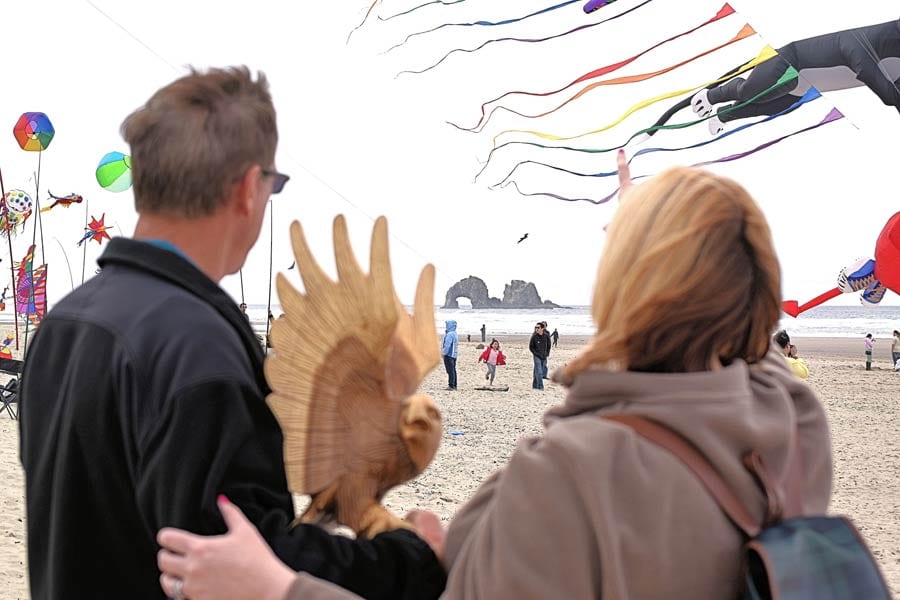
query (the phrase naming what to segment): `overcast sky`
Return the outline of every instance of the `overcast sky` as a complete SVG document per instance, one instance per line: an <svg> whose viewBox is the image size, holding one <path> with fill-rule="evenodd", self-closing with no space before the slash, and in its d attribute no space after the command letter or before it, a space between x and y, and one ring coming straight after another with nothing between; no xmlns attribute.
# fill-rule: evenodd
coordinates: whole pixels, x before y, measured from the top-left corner
<svg viewBox="0 0 900 600"><path fill-rule="evenodd" d="M585 158L518 149L499 153L478 184L472 181L499 130L525 128L570 135L604 126L644 99L709 81L752 57L767 43L777 47L795 39L898 18L892 2L854 3L813 0L732 0L739 14L650 53L614 75L639 74L664 68L724 42L748 22L761 34L643 83L601 88L551 118L530 121L501 115L480 135L458 132L444 121L475 122L481 102L509 90L552 90L595 68L617 62L713 16L723 3L710 0L657 0L614 22L543 44L495 44L476 54L456 54L428 74L394 77L399 70L424 68L454 47L470 47L499 36L544 37L621 12L638 0L622 0L587 17L578 4L508 27L449 28L415 39L387 55L379 54L413 32L447 22L512 18L557 3L553 0L470 0L451 6L431 6L390 22L369 21L346 46L347 33L362 19L368 0L307 3L165 0L138 3L107 0L3 1L0 16L8 34L1 111L10 133L0 136L0 160L6 189L21 188L33 194L37 154L20 151L10 129L23 111L43 111L52 119L57 135L42 159L41 196L78 192L88 199L92 216L104 214L116 233L131 235L136 219L131 192L116 194L101 190L93 176L98 161L109 150L128 151L118 132L121 120L160 87L194 66L245 64L268 75L280 120L279 169L293 176L282 195L274 197L274 268L284 272L292 262L287 233L291 220L300 219L325 267L331 269L331 221L336 214L346 214L357 254L366 261L373 217L388 215L396 286L402 300L410 302L419 270L428 261L438 268L436 302L453 282L470 274L482 277L496 297L511 278L534 281L543 297L565 304L588 304L607 224L615 208L519 196L513 189L489 190L519 158L536 158L575 168L614 169L614 153ZM900 133L898 114L863 88L831 94L790 115L691 152L655 154L635 161L634 174L653 173L672 164L687 164L740 152L820 121L834 105L848 117L742 160L711 168L741 182L756 196L770 220L784 271L784 295L802 302L833 286L839 268L872 254L879 230L900 205L896 193L896 142ZM44 213L44 237L51 303L72 289L62 247L78 284L83 254L76 246L85 225L85 209L80 206ZM615 187L613 179L572 181L536 168L522 170L517 182L532 191L578 191L602 198ZM245 295L249 303L266 303L270 240L267 222L244 270ZM595 147L613 146L650 124L670 105L667 101L638 112L617 127L584 141ZM683 145L710 139L705 124L681 131L659 133L653 145ZM374 13L387 16L419 4L420 0L384 0ZM13 243L16 261L26 252L31 227ZM88 276L101 249L91 241L87 251ZM241 292L236 275L222 283L237 299ZM550 101L517 104L526 109L555 105ZM900 304L890 292L884 304ZM857 296L836 301L857 305Z"/></svg>

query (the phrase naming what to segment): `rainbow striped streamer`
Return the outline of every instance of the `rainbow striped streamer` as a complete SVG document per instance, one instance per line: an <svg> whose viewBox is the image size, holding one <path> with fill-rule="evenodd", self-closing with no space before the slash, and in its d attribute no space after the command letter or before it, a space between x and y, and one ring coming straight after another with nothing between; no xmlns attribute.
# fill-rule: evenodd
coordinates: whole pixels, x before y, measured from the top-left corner
<svg viewBox="0 0 900 600"><path fill-rule="evenodd" d="M527 118L532 118L532 116L522 114L503 106L493 108L490 115L486 115L486 107L509 96L518 95L537 97L547 97L564 91L580 83L603 76L618 70L630 64L648 53L682 37L692 34L709 25L734 14L734 10L727 2L717 13L714 17L693 28L668 38L624 60L601 67L584 74L568 84L556 90L545 92L510 91L485 102L481 106L481 115L478 122L470 128L465 128L453 123L448 123L459 129L472 132L480 132L496 111L502 109ZM715 50L713 49L690 60L671 67L669 70L676 68ZM668 72L664 70L657 72L653 76ZM602 85L613 85L612 79Z"/></svg>
<svg viewBox="0 0 900 600"><path fill-rule="evenodd" d="M713 164L731 162L747 157L780 143L790 138L816 129L844 118L843 114L836 108L832 108L829 112L820 122L793 132L760 145L750 150L707 161L695 163L690 167L705 167ZM567 198L556 194L544 192L532 193L523 193L513 180L501 187L512 184L521 195L534 197L541 196L572 202L583 201L598 205L603 204L614 198L620 192L619 188L602 199L580 198ZM633 181L649 177L653 175L644 175L633 178Z"/></svg>
<svg viewBox="0 0 900 600"><path fill-rule="evenodd" d="M512 113L528 119L539 118L552 114L597 88L604 86L617 85L640 82L665 74L740 41L756 35L752 27L745 25L736 35L726 42L674 65L652 72L637 75L615 78L601 81L590 84L562 103L550 110L537 114L529 115L504 107L500 107ZM629 115L625 115L620 122Z"/></svg>
<svg viewBox="0 0 900 600"><path fill-rule="evenodd" d="M811 88L793 104L782 111L753 122L743 125L719 135L709 140L685 146L670 148L658 147L642 149L634 154L628 161L629 166L637 158L647 154L659 152L675 152L703 147L716 142L754 126L765 123L793 112L804 105L822 97L820 92L815 88ZM587 173L574 171L557 166L533 160L525 160L516 164L505 179L491 187L502 187L514 175L518 168L527 164L535 165L579 177L602 178L616 176L619 172L616 170L607 172ZM647 176L640 176L633 179L639 179Z"/></svg>
<svg viewBox="0 0 900 600"><path fill-rule="evenodd" d="M494 137L493 141L495 148L498 139L505 134L514 133L528 134L539 138L554 141L565 141L577 139L609 130L621 123L633 114L656 103L697 91L704 88L721 83L751 69L760 64L776 56L777 52L767 44L758 55L735 72L723 77L698 85L662 94L638 103L629 108L622 116L610 123L597 129L571 136L560 136L543 132L528 130L506 130L499 133ZM789 69L797 77L796 70Z"/></svg>
<svg viewBox="0 0 900 600"><path fill-rule="evenodd" d="M655 125L638 131L633 134L623 143L614 147L598 149L594 148L578 148L567 146L551 146L535 142L521 141L521 140L506 142L492 149L481 169L476 175L475 180L482 174L489 164L495 152L507 146L518 144L547 149L557 149L592 154L600 154L610 152L624 147L636 138L645 134L652 134L660 130L672 130L683 129L706 121L720 114L726 114L754 102L782 85L786 85L789 81L799 78L799 74L794 67L789 67L776 83L744 102L736 104L705 117L684 123ZM735 76L739 71L734 71Z"/></svg>

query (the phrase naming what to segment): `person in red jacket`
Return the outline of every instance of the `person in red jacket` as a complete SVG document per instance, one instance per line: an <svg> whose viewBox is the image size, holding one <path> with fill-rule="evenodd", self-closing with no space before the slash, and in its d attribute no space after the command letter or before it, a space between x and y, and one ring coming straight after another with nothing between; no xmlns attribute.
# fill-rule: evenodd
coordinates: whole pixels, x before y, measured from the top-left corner
<svg viewBox="0 0 900 600"><path fill-rule="evenodd" d="M486 379L489 379L490 385L493 385L496 373L496 367L506 365L505 357L500 348L499 340L493 339L490 345L480 356L478 362L485 362L487 366Z"/></svg>

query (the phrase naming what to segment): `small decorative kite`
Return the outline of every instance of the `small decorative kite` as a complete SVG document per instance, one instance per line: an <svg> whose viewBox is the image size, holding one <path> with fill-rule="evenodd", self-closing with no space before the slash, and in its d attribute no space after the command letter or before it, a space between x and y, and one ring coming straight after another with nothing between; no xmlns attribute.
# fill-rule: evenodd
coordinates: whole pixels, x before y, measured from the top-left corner
<svg viewBox="0 0 900 600"><path fill-rule="evenodd" d="M24 191L17 189L12 189L7 192L0 203L0 234L4 237L15 237L19 229L24 229L25 223L32 213L32 209L33 205L31 197Z"/></svg>
<svg viewBox="0 0 900 600"><path fill-rule="evenodd" d="M2 343L0 343L0 358L8 359L12 359L13 357L12 351L10 347L15 338L14 334L11 333L6 335L6 336Z"/></svg>
<svg viewBox="0 0 900 600"><path fill-rule="evenodd" d="M888 289L900 295L900 211L891 217L881 232L877 240L875 250L875 260L861 258L852 265L841 270L838 277L838 286L800 306L796 300L787 300L783 302L783 311L793 317L844 293L862 292L860 300L864 306L874 306L881 302Z"/></svg>
<svg viewBox="0 0 900 600"><path fill-rule="evenodd" d="M120 152L115 151L106 154L100 161L96 170L95 175L98 183L105 189L112 192L123 192L132 186L131 157Z"/></svg>
<svg viewBox="0 0 900 600"><path fill-rule="evenodd" d="M98 221L93 215L90 223L85 229L85 234L77 244L80 247L85 241L92 240L97 242L102 245L102 241L105 239L111 239L107 232L114 227L110 226L106 226L104 223L105 217L105 212Z"/></svg>
<svg viewBox="0 0 900 600"><path fill-rule="evenodd" d="M45 317L47 305L46 292L47 264L41 265L35 269L33 266L35 245L31 245L23 261L19 264L16 285L16 301L18 314L25 315L36 325Z"/></svg>
<svg viewBox="0 0 900 600"><path fill-rule="evenodd" d="M52 192L48 191L49 197L55 201L48 207L40 209L41 213L47 212L58 206L68 207L73 204L77 204L83 202L83 196L74 193L61 197L53 195Z"/></svg>
<svg viewBox="0 0 900 600"><path fill-rule="evenodd" d="M16 139L22 149L26 151L43 151L48 147L54 136L55 132L52 124L46 114L39 112L28 112L22 114L14 127L13 132Z"/></svg>

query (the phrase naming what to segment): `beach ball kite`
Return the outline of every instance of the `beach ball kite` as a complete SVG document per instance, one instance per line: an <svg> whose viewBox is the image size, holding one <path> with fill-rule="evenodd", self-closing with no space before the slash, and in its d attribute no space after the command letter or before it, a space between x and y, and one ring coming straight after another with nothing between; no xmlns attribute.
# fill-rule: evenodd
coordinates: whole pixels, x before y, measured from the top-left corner
<svg viewBox="0 0 900 600"><path fill-rule="evenodd" d="M22 149L26 151L44 151L49 145L54 136L55 131L47 115L41 112L28 112L22 114L15 126L13 131L16 139Z"/></svg>
<svg viewBox="0 0 900 600"><path fill-rule="evenodd" d="M105 189L112 192L121 192L126 190L131 187L132 183L131 164L131 157L119 152L115 151L107 154L101 159L96 171L96 178L99 184Z"/></svg>

